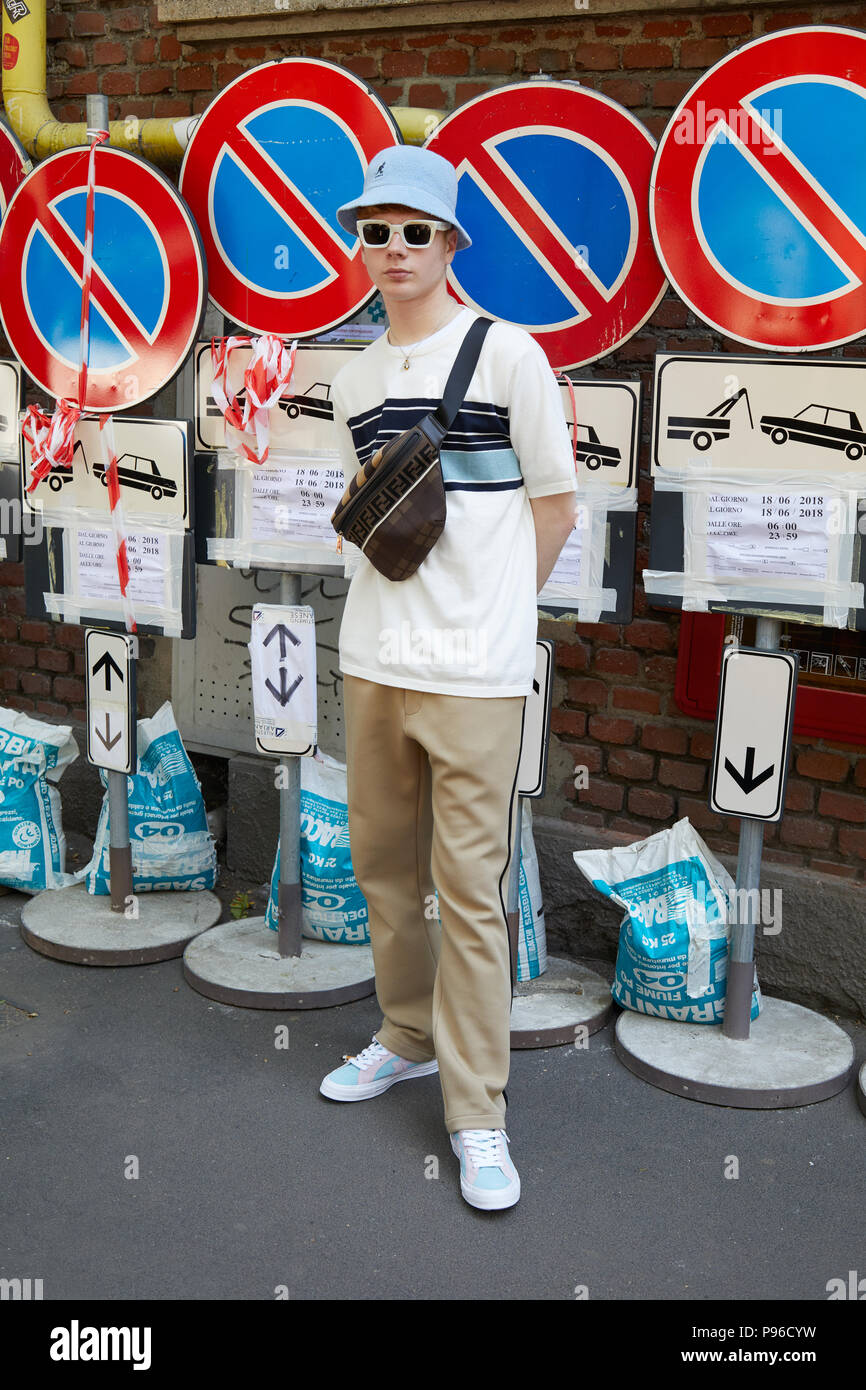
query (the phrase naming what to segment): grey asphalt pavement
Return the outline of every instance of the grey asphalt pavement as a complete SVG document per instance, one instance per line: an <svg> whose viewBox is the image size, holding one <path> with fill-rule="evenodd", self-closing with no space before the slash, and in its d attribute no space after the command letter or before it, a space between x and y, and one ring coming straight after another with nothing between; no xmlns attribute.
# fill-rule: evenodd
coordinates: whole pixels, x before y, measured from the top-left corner
<svg viewBox="0 0 866 1390"><path fill-rule="evenodd" d="M200 996L185 983L180 959L143 967L107 969L57 963L31 950L18 934L22 896L10 892L0 907L0 1074L3 1094L0 1276L42 1279L45 1300L345 1300L828 1300L828 1281L866 1275L863 1209L866 1124L851 1087L826 1102L792 1110L748 1111L704 1105L657 1090L627 1071L613 1054L613 1024L591 1037L588 1046L514 1052L509 1092L509 1136L524 1190L520 1205L506 1213L480 1214L462 1202L436 1076L401 1084L374 1101L346 1105L327 1101L317 1093L321 1075L368 1042L380 1019L374 999L330 1009L277 1013L225 1006ZM844 1020L860 1065L866 1052L866 1028ZM285 1024L288 1048L275 1046Z"/></svg>

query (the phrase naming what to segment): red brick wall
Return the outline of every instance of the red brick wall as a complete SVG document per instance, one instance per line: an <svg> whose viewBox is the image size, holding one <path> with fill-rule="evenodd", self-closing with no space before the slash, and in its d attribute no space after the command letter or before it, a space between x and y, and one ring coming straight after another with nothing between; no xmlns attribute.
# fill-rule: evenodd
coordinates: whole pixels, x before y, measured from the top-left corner
<svg viewBox="0 0 866 1390"><path fill-rule="evenodd" d="M107 0L99 9L60 0L49 6L49 98L60 120L82 120L85 94L100 91L110 96L110 117L179 116L202 111L219 89L251 65L292 52L324 58L346 66L370 83L387 103L452 108L476 94L538 72L574 78L629 107L658 137L676 104L706 68L743 41L775 29L819 22L866 28L866 5L829 4L781 12L779 8L687 13L665 18L657 13L593 18L591 9L557 22L456 27L453 31L388 30L360 36L182 44L171 27L158 24L156 7ZM544 808L567 819L636 838L688 815L714 848L735 848L736 822L710 814L705 805L713 726L680 714L673 700L679 618L651 611L638 582L631 626L580 625L573 631L545 625L543 631L558 638L558 668L567 690L554 715L554 743L562 756L589 769L589 786L576 792L571 777L550 792ZM823 742L796 745L784 821L766 829L767 857L861 879L866 871L866 750ZM0 652L3 702L38 713L83 716L81 629L28 621L24 615L21 566L0 563ZM594 370L604 378L641 376L646 394L638 569L647 564L649 484L646 471L652 361L655 350L743 350L699 322L671 292L639 335ZM863 342L841 349L844 356L864 355Z"/></svg>

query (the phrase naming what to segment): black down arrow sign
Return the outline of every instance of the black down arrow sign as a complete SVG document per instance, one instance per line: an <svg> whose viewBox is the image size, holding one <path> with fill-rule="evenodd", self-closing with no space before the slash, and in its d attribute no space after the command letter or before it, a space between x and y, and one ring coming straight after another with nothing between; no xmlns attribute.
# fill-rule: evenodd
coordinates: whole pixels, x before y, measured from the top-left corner
<svg viewBox="0 0 866 1390"><path fill-rule="evenodd" d="M111 750L120 739L122 735L122 730L115 734L113 738L110 735L110 725L108 712L106 712L105 719L105 732L104 736L100 729L94 725L94 731L103 743L107 750Z"/></svg>
<svg viewBox="0 0 866 1390"><path fill-rule="evenodd" d="M303 677L299 674L287 690L286 684L287 672L285 667L280 667L279 670L281 688L278 692L268 677L265 682L267 687L282 706L286 705L297 687L301 682Z"/></svg>
<svg viewBox="0 0 866 1390"><path fill-rule="evenodd" d="M736 769L729 759L725 757L725 768L737 783L744 793L748 795L772 776L775 764L770 765L764 772L754 775L755 755L756 751L754 747L747 747L746 752L745 767L742 773Z"/></svg>

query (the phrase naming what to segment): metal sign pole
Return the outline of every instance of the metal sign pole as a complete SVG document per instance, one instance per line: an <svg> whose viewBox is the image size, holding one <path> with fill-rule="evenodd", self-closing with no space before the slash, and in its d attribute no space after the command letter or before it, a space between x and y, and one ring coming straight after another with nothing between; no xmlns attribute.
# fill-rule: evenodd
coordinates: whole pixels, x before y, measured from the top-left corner
<svg viewBox="0 0 866 1390"><path fill-rule="evenodd" d="M133 891L133 873L129 832L128 777L137 769L136 676L137 638L127 635L122 637L90 628L85 636L88 732L88 759L105 771L108 790L109 882L112 913L126 912Z"/></svg>
<svg viewBox="0 0 866 1390"><path fill-rule="evenodd" d="M300 762L298 754L280 758L280 860L277 913L278 921L278 951L281 958L301 956L300 824ZM297 606L301 598L301 580L298 574L282 573L280 583L280 600L284 606Z"/></svg>
<svg viewBox="0 0 866 1390"><path fill-rule="evenodd" d="M833 1022L787 1000L763 996L759 1015L751 1028L755 933L759 913L763 823L781 819L790 754L797 673L797 656L779 651L780 619L758 616L755 648L731 648L725 652L721 667L715 751L711 778L710 809L741 818L735 902L727 917L730 925L724 1016L720 1027L626 1010L616 1023L616 1055L634 1073L662 1089L702 1102L758 1109L777 1109L809 1104L837 1095L847 1084L854 1066L852 1039Z"/></svg>
<svg viewBox="0 0 866 1390"><path fill-rule="evenodd" d="M743 817L741 821L737 873L737 919L732 925L727 972L726 997L723 1031L727 1037L744 1040L749 1038L752 993L754 980L754 944L757 906L760 901L760 880L764 827L764 821ZM775 651L779 649L781 621L760 616L757 620L755 645L759 650Z"/></svg>
<svg viewBox="0 0 866 1390"><path fill-rule="evenodd" d="M760 879L764 826L764 822L743 818L740 831L736 885L738 904L746 904L745 912L739 912L732 926L728 960L723 1030L726 1036L739 1039L748 1039L750 1031L751 1000L754 980L754 955L755 919Z"/></svg>
<svg viewBox="0 0 866 1390"><path fill-rule="evenodd" d="M255 737L259 751L279 758L280 847L276 899L276 932L269 924L269 915L227 921L201 934L184 952L184 973L187 983L203 995L229 1004L262 1009L288 1010L331 1007L373 995L375 985L372 952L369 944L305 938L301 949L300 757L312 754L317 733L307 720L295 723L309 731L310 743L305 750L299 737L287 745L302 748L300 753L281 754L279 738L285 731ZM297 570L280 574L280 600L282 609L304 611L300 603L302 574L317 574L320 568L299 563ZM280 665L270 671L279 684L265 680L280 707L285 708L302 675L287 690L285 662L280 654ZM280 632L295 645L301 645L284 623L276 623L258 648L256 638L250 646L254 673L257 653ZM315 682L315 664L305 666L304 677ZM307 622L306 638L315 641L314 628ZM252 627L258 621L253 604ZM263 614L258 614L263 623L271 621Z"/></svg>
<svg viewBox="0 0 866 1390"><path fill-rule="evenodd" d="M121 772L107 771L109 803L109 869L112 912L123 912L133 892L133 882L128 811L127 775Z"/></svg>
<svg viewBox="0 0 866 1390"><path fill-rule="evenodd" d="M107 791L108 885L105 889L103 820L100 815L98 850L91 893L83 881L58 890L64 903L58 908L58 892L38 895L22 911L22 934L27 944L43 954L78 964L111 966L146 964L179 957L193 938L221 916L220 898L206 890L173 893L154 890L135 896L130 831L129 778L137 772L136 669L137 637L92 627L85 632L87 761L100 770Z"/></svg>

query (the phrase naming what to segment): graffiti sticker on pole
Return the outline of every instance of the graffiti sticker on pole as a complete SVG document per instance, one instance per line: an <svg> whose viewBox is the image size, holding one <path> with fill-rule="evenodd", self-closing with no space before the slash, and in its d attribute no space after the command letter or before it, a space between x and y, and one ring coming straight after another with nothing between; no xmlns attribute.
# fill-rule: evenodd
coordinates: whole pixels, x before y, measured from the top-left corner
<svg viewBox="0 0 866 1390"><path fill-rule="evenodd" d="M457 217L473 239L473 246L458 253L448 272L453 295L485 314L522 326L536 338L555 368L575 367L611 354L647 320L665 292L665 279L654 250L647 213L649 182L655 145L649 133L625 108L593 91L563 82L531 81L484 93L448 116L431 134L426 146L454 163L458 177Z"/></svg>
<svg viewBox="0 0 866 1390"><path fill-rule="evenodd" d="M78 404L97 412L124 410L156 394L180 369L199 333L206 300L206 271L198 232L189 211L168 179L146 161L124 151L99 146L95 152L93 263L90 298L87 400ZM54 397L77 400L81 344L81 319L89 149L77 148L47 158L18 186L0 226L0 260L5 267L0 313L10 345L36 383Z"/></svg>
<svg viewBox="0 0 866 1390"><path fill-rule="evenodd" d="M664 269L680 296L705 321L740 342L792 352L825 348L855 339L866 331L866 34L853 30L815 26L772 34L744 45L710 69L680 103L661 140L652 173L651 212L653 234Z"/></svg>
<svg viewBox="0 0 866 1390"><path fill-rule="evenodd" d="M336 210L361 192L367 166L377 152L402 140L388 109L361 80L342 68L315 59L293 58L266 63L241 75L215 98L195 128L181 168L180 187L202 229L209 270L211 299L231 321L255 333L294 337L314 336L353 317L376 294L362 261L359 241L337 223Z"/></svg>

